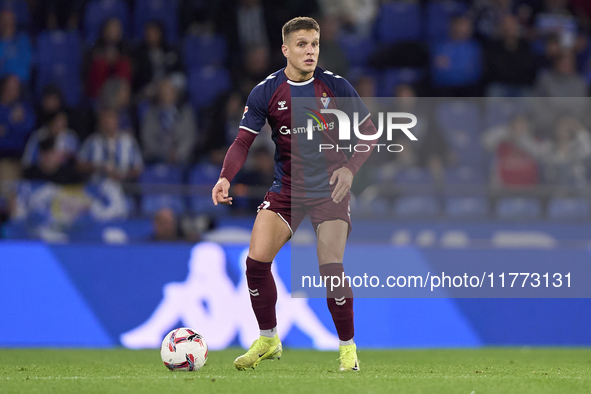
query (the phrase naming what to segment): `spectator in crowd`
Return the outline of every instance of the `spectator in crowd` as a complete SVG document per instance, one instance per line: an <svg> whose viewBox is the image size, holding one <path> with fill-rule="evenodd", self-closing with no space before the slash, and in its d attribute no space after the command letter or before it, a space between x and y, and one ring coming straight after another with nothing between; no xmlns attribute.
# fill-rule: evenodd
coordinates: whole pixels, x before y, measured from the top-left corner
<svg viewBox="0 0 591 394"><path fill-rule="evenodd" d="M225 131L225 141L217 143L218 146L230 145L234 141L237 136L239 131L239 127L244 111L245 101L242 94L238 92L233 92L229 96L225 106L225 113L221 115L223 117L218 120L219 126L214 125L214 129L219 129L223 128Z"/></svg>
<svg viewBox="0 0 591 394"><path fill-rule="evenodd" d="M64 110L63 97L61 91L58 86L49 84L43 90L37 111L37 128L40 128L46 125L54 116L57 113Z"/></svg>
<svg viewBox="0 0 591 394"><path fill-rule="evenodd" d="M325 17L322 22L322 33L320 37L320 44L322 49L319 61L319 66L341 76L347 76L349 69L349 62L344 52L338 43L339 23L337 19L333 17Z"/></svg>
<svg viewBox="0 0 591 394"><path fill-rule="evenodd" d="M173 164L188 164L198 139L197 128L194 112L190 104L181 102L179 98L179 94L171 79L162 79L159 84L158 100L156 104L149 107L142 121L141 132L141 140L146 161Z"/></svg>
<svg viewBox="0 0 591 394"><path fill-rule="evenodd" d="M400 84L395 89L395 100L391 101L390 111L394 107L396 112L411 113L416 116L418 120L417 125L411 129L418 141L410 141L404 133L394 133L392 141L387 141L387 136L384 132L379 142L387 145L392 143L402 145L403 149L392 158L385 155L373 155L368 159L371 164L380 167L379 173L383 176L391 176L404 169L418 167L428 169L434 179L439 180L443 177L445 167L450 161L451 155L446 141L433 116L432 101L418 99L415 88L408 84ZM408 119L395 119L401 123L407 123ZM384 124L387 120L383 118Z"/></svg>
<svg viewBox="0 0 591 394"><path fill-rule="evenodd" d="M478 95L480 82L482 74L482 52L480 44L472 38L472 22L467 16L459 16L452 19L448 39L432 46L431 74L434 86L439 89L439 94L445 96L469 96Z"/></svg>
<svg viewBox="0 0 591 394"><path fill-rule="evenodd" d="M0 158L15 158L20 159L27 140L35 125L36 119L33 109L21 99L21 84L17 75L9 75L1 81L0 100Z"/></svg>
<svg viewBox="0 0 591 394"><path fill-rule="evenodd" d="M575 118L568 116L559 118L554 127L554 135L552 139L541 143L530 144L525 147L545 165L545 180L553 185L573 187L583 187L588 185L589 181L588 177L591 161L591 135L587 129Z"/></svg>
<svg viewBox="0 0 591 394"><path fill-rule="evenodd" d="M61 90L57 85L50 84L44 87L41 97L38 103L37 112L37 123L36 128L38 129L46 125L49 120L53 118L56 113L63 111L67 113L68 119L68 123L71 129L75 130L80 138L85 137L91 132L95 121L94 117L94 113L83 106L75 107L66 107L64 101Z"/></svg>
<svg viewBox="0 0 591 394"><path fill-rule="evenodd" d="M7 197L11 190L13 183L19 179L21 175L20 158L27 139L35 124L35 116L31 108L21 100L21 87L19 79L16 75L9 75L0 81L0 199Z"/></svg>
<svg viewBox="0 0 591 394"><path fill-rule="evenodd" d="M500 25L500 38L493 41L489 47L487 53L487 79L489 83L487 90L487 96L496 97L520 97L527 96L535 80L538 62L536 55L531 51L529 43L521 37L519 23L516 17L512 15L507 15L502 18Z"/></svg>
<svg viewBox="0 0 591 394"><path fill-rule="evenodd" d="M245 55L248 50L252 48L264 47L268 50L271 48L277 48L282 44L273 37L269 36L269 32L280 31L281 25L273 18L273 14L268 7L263 7L262 0L224 0L217 3L217 7L214 13L216 28L226 39L230 56L230 62L234 68L240 68Z"/></svg>
<svg viewBox="0 0 591 394"><path fill-rule="evenodd" d="M131 133L133 134L135 129L134 112L131 107L131 86L128 80L120 78L111 78L106 81L102 88L99 106L102 108L109 108L114 110L118 113L119 119L119 127L121 131Z"/></svg>
<svg viewBox="0 0 591 394"><path fill-rule="evenodd" d="M578 26L577 22L569 7L568 0L545 0L543 8L535 17L535 22L536 34L542 38L548 35L557 35L562 49L573 49L576 41Z"/></svg>
<svg viewBox="0 0 591 394"><path fill-rule="evenodd" d="M571 51L564 52L555 60L553 69L547 73L542 73L536 83L536 92L539 97L583 97L587 96L587 87L584 78L578 74L574 55Z"/></svg>
<svg viewBox="0 0 591 394"><path fill-rule="evenodd" d="M10 10L2 10L0 13L0 77L10 74L16 74L22 82L28 83L30 79L31 64L32 56L32 47L29 37L24 33L18 33L15 14Z"/></svg>
<svg viewBox="0 0 591 394"><path fill-rule="evenodd" d="M271 73L270 67L270 58L268 49L265 47L254 47L256 48L251 48L246 51L244 58L243 66L237 76L242 95L247 96L251 90Z"/></svg>
<svg viewBox="0 0 591 394"><path fill-rule="evenodd" d="M475 21L475 29L477 34L485 39L493 39L497 34L499 29L504 22L505 17L515 14L515 2L511 0L474 0L470 12Z"/></svg>
<svg viewBox="0 0 591 394"><path fill-rule="evenodd" d="M378 10L379 5L379 1L375 0L320 0L319 5L323 15L328 17L335 18L346 26L349 30L353 30L357 34L361 36L368 36L371 32L372 26ZM324 25L322 27L324 31Z"/></svg>
<svg viewBox="0 0 591 394"><path fill-rule="evenodd" d="M569 51L561 53L558 58L554 61L553 69L549 71L541 73L535 85L535 92L533 101L536 115L535 118L536 127L543 136L550 137L553 133L551 128L561 116L569 115L581 119L588 110L588 102L585 98L588 93L588 89L585 79L577 73L574 54Z"/></svg>
<svg viewBox="0 0 591 394"><path fill-rule="evenodd" d="M591 136L588 130L577 120L571 117L564 117L558 120L555 130L555 138L551 146L550 153L546 156L546 173L547 181L553 184L569 186L582 187L588 185L589 181L589 168L591 157Z"/></svg>
<svg viewBox="0 0 591 394"><path fill-rule="evenodd" d="M158 82L165 77L173 76L176 83L179 88L184 88L186 83L184 75L182 71L182 64L179 52L170 47L166 41L164 30L162 26L159 22L153 21L147 23L144 29L144 36L143 40L133 55L133 87L134 91L142 93L147 99L154 99L158 92Z"/></svg>
<svg viewBox="0 0 591 394"><path fill-rule="evenodd" d="M51 119L48 119L46 125L32 134L28 141L22 161L25 177L29 179L34 179L45 180L63 184L70 183L75 183L79 181L75 167L75 158L79 144L77 134L68 128L68 118L65 111L55 113Z"/></svg>
<svg viewBox="0 0 591 394"><path fill-rule="evenodd" d="M118 114L115 110L106 108L101 110L99 114L99 130L86 139L77 157L78 161L78 168L81 173L90 174L93 180L100 180L106 177L118 181L128 181L136 179L141 173L143 169L143 159L136 140L131 133L122 132L119 128Z"/></svg>
<svg viewBox="0 0 591 394"><path fill-rule="evenodd" d="M363 102L367 107L372 115L378 114L381 110L389 110L381 107L383 106L379 99L375 99L378 95L377 90L377 83L376 78L372 75L368 73L361 73L356 79L354 83L355 84L355 88L359 96L363 98ZM391 95L396 95L393 91Z"/></svg>
<svg viewBox="0 0 591 394"><path fill-rule="evenodd" d="M369 97L376 97L377 93L376 79L370 75L365 74L357 78L355 85L356 91L358 92L359 96L364 98Z"/></svg>
<svg viewBox="0 0 591 394"><path fill-rule="evenodd" d="M88 93L91 98L96 98L100 92L105 82L112 77L117 77L125 79L131 82L132 74L131 60L127 55L127 50L123 40L123 27L121 21L116 18L111 18L106 21L102 28L100 37L91 52L90 67L88 82Z"/></svg>
<svg viewBox="0 0 591 394"><path fill-rule="evenodd" d="M415 162L418 166L426 168L432 173L434 179L442 179L445 167L449 164L451 155L444 136L433 117L433 111L430 101L422 101L418 99L415 89L411 85L405 84L401 84L396 88L397 106L400 111L414 114L420 120L412 130L417 140L411 143L406 136L401 133L399 143L404 146L404 150L414 151L416 156Z"/></svg>
<svg viewBox="0 0 591 394"><path fill-rule="evenodd" d="M161 242L169 242L182 241L183 237L181 228L178 223L175 213L169 208L162 208L155 213L153 220L153 233L151 239L152 241Z"/></svg>
<svg viewBox="0 0 591 394"><path fill-rule="evenodd" d="M560 42L559 36L556 34L550 34L543 40L543 55L541 61L541 69L544 70L551 69L556 61L561 55L563 52Z"/></svg>
<svg viewBox="0 0 591 394"><path fill-rule="evenodd" d="M60 156L59 161L63 163L75 157L79 146L79 140L77 134L68 127L68 117L66 111L57 111L49 118L47 118L43 126L31 135L27 143L22 159L22 164L24 169L31 166L38 164L39 160L39 146L41 142L52 138L54 143L51 148Z"/></svg>
<svg viewBox="0 0 591 394"><path fill-rule="evenodd" d="M535 138L529 121L525 115L519 114L508 123L493 128L485 132L483 136L484 147L494 155L491 178L493 185L505 187L525 187L538 185L540 178L540 171L535 152L537 144L542 144Z"/></svg>

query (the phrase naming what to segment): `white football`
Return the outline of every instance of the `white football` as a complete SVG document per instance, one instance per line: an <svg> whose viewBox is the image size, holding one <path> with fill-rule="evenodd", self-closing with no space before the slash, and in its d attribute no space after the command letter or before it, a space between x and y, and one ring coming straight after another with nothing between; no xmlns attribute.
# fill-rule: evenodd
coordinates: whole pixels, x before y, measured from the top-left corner
<svg viewBox="0 0 591 394"><path fill-rule="evenodd" d="M183 327L173 330L167 334L162 343L161 350L161 358L165 366L172 371L196 371L202 368L207 361L208 353L208 348L206 343L202 336L195 330Z"/></svg>

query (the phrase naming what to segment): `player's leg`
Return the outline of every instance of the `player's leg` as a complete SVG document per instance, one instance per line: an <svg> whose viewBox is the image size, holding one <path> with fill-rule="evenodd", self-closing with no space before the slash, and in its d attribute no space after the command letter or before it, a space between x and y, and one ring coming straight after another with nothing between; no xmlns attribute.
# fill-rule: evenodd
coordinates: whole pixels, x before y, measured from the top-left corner
<svg viewBox="0 0 591 394"><path fill-rule="evenodd" d="M271 270L272 261L281 248L291 238L291 229L279 214L265 208L269 205L263 203L262 208L257 215L252 231L248 255L246 263L247 267L246 274L252 307L258 322L261 336L251 346L249 351L235 360L234 364L237 369L254 368L264 359L281 358L282 346L277 335L277 327L275 306L277 299L277 290Z"/></svg>
<svg viewBox="0 0 591 394"><path fill-rule="evenodd" d="M333 220L320 223L317 227L317 235L318 239L317 250L321 277L328 277L327 284L327 304L335 325L339 339L340 363L340 371L359 370L359 365L356 353L356 346L354 342L353 295L350 283L341 280L344 278L343 257L349 230L349 223L343 220ZM330 288L332 283L337 284L336 288ZM336 277L336 278L334 282L329 277Z"/></svg>
<svg viewBox="0 0 591 394"><path fill-rule="evenodd" d="M341 280L344 276L343 259L347 238L351 229L349 195L338 204L329 199L315 206L309 211L317 234L317 252L321 277L336 277L334 283L329 278L327 283L333 283L337 285L333 288L327 285L327 304L339 337L339 347L341 355L341 370L358 370L359 368L354 341L353 294L349 282ZM338 284L336 278L340 279Z"/></svg>
<svg viewBox="0 0 591 394"><path fill-rule="evenodd" d="M259 211L252 231L247 262L246 276L253 309L263 336L273 337L276 332L276 323L275 306L277 298L277 291L271 269L272 261L283 246L291 238L291 232L288 226L277 213L264 209Z"/></svg>

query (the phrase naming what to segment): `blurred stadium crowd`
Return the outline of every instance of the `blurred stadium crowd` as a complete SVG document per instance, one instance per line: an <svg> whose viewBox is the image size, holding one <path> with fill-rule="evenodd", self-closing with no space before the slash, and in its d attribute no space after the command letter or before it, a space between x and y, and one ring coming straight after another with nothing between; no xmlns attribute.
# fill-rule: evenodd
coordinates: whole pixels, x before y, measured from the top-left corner
<svg viewBox="0 0 591 394"><path fill-rule="evenodd" d="M419 144L406 144L402 154L372 156L353 186L360 213L408 217L589 219L588 183L591 178L591 117L587 100L591 78L591 3L587 0L285 0L0 0L0 221L38 223L49 219L31 220L45 209L52 221L71 225L83 215L104 221L136 216L155 218L156 239L178 239L177 217L252 213L273 178L272 140L264 135L256 140L245 167L233 184L235 206L213 208L209 193L219 174L225 151L237 134L246 98L256 84L286 63L280 51L282 25L293 16L316 16L321 26L320 66L348 78L358 91L372 109L380 108L379 97L395 97L430 121L417 129ZM196 227L207 228L202 219Z"/></svg>

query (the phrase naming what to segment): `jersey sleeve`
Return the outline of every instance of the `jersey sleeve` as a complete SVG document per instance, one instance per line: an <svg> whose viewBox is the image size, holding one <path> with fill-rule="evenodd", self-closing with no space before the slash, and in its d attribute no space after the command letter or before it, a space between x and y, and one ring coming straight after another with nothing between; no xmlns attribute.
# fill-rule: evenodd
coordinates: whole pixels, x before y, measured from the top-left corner
<svg viewBox="0 0 591 394"><path fill-rule="evenodd" d="M240 123L240 128L255 134L258 134L261 129L265 125L268 114L268 100L265 99L265 90L262 85L257 85L251 92L247 100L242 119Z"/></svg>

